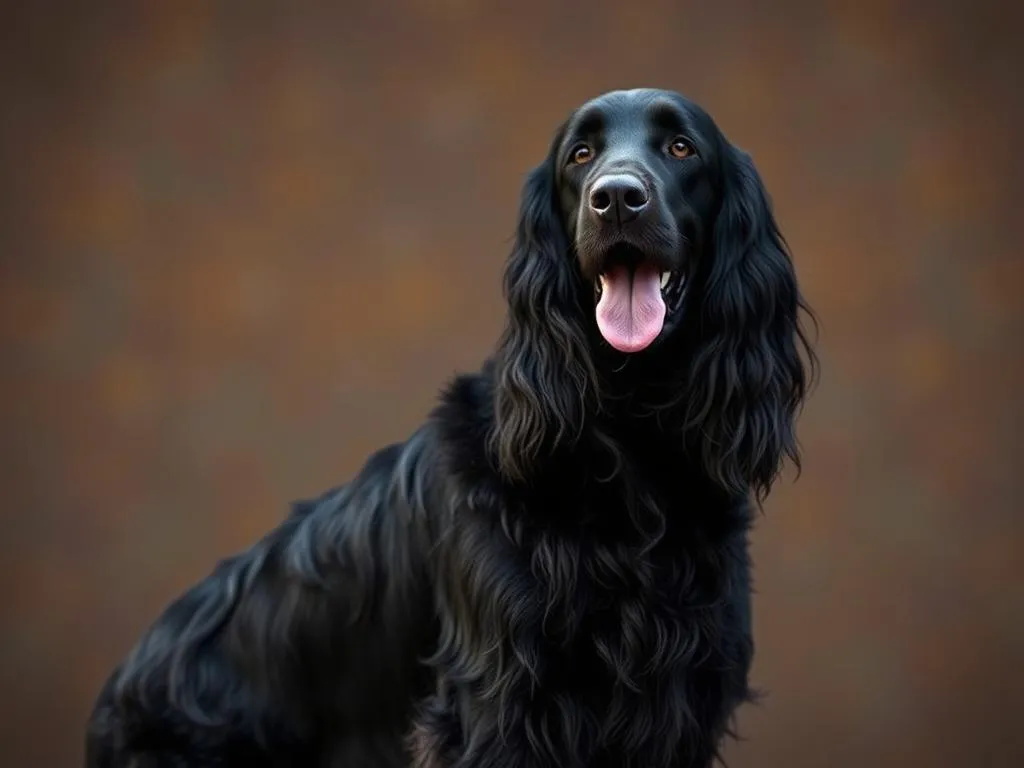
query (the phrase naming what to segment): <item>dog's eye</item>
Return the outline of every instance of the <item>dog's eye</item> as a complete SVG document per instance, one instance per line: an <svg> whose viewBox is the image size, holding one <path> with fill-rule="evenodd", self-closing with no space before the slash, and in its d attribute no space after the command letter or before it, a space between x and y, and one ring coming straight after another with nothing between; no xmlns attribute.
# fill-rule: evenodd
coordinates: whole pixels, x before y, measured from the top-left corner
<svg viewBox="0 0 1024 768"><path fill-rule="evenodd" d="M669 147L669 151L676 159L683 159L689 156L693 153L692 145L686 140L681 137L675 137Z"/></svg>
<svg viewBox="0 0 1024 768"><path fill-rule="evenodd" d="M592 148L584 144L575 148L571 154L572 159L575 164L581 165L590 162L593 158L594 154Z"/></svg>

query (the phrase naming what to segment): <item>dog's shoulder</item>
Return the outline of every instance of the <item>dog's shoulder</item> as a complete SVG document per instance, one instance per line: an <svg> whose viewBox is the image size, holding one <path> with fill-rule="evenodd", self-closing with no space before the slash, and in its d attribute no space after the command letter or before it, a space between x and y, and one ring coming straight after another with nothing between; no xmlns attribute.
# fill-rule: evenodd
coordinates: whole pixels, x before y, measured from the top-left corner
<svg viewBox="0 0 1024 768"><path fill-rule="evenodd" d="M489 444L494 422L493 388L493 360L487 360L478 372L456 375L442 391L429 420L444 470L456 487L464 492L501 494L502 483Z"/></svg>

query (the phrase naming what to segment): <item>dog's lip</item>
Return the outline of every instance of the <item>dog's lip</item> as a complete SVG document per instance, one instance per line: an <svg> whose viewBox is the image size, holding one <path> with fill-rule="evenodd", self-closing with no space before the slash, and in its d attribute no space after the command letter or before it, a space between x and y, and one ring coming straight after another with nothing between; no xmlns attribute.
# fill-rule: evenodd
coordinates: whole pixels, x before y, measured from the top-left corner
<svg viewBox="0 0 1024 768"><path fill-rule="evenodd" d="M674 272L678 267L669 256L663 253L646 249L642 243L638 243L628 238L618 238L599 249L595 263L599 272L607 271L613 266L623 264L630 264L651 263L662 272Z"/></svg>
<svg viewBox="0 0 1024 768"><path fill-rule="evenodd" d="M661 270L660 285L662 295L668 298L668 293L674 294L685 289L686 276L684 270ZM596 279L594 280L595 290L599 297L604 288L606 278L607 270L599 273Z"/></svg>

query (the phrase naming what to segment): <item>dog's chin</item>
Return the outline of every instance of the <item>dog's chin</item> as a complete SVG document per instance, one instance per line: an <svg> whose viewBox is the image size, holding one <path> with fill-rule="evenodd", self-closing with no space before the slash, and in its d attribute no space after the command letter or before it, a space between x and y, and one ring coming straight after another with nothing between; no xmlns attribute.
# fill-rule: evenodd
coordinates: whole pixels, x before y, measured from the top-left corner
<svg viewBox="0 0 1024 768"><path fill-rule="evenodd" d="M679 320L686 288L686 271L675 260L662 254L648 253L636 246L626 243L617 243L600 254L590 272L596 274L593 278L595 319L600 335L609 346L623 354L637 354L656 346L673 331Z"/></svg>

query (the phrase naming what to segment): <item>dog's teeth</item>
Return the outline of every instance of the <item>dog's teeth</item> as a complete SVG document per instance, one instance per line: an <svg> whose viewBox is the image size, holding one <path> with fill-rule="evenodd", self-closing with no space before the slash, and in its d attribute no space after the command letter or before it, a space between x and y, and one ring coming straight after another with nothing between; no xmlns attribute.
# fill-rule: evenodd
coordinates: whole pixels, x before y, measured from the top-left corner
<svg viewBox="0 0 1024 768"><path fill-rule="evenodd" d="M662 289L665 289L668 284L671 277L671 273L667 271L663 272L662 271L660 283Z"/></svg>

